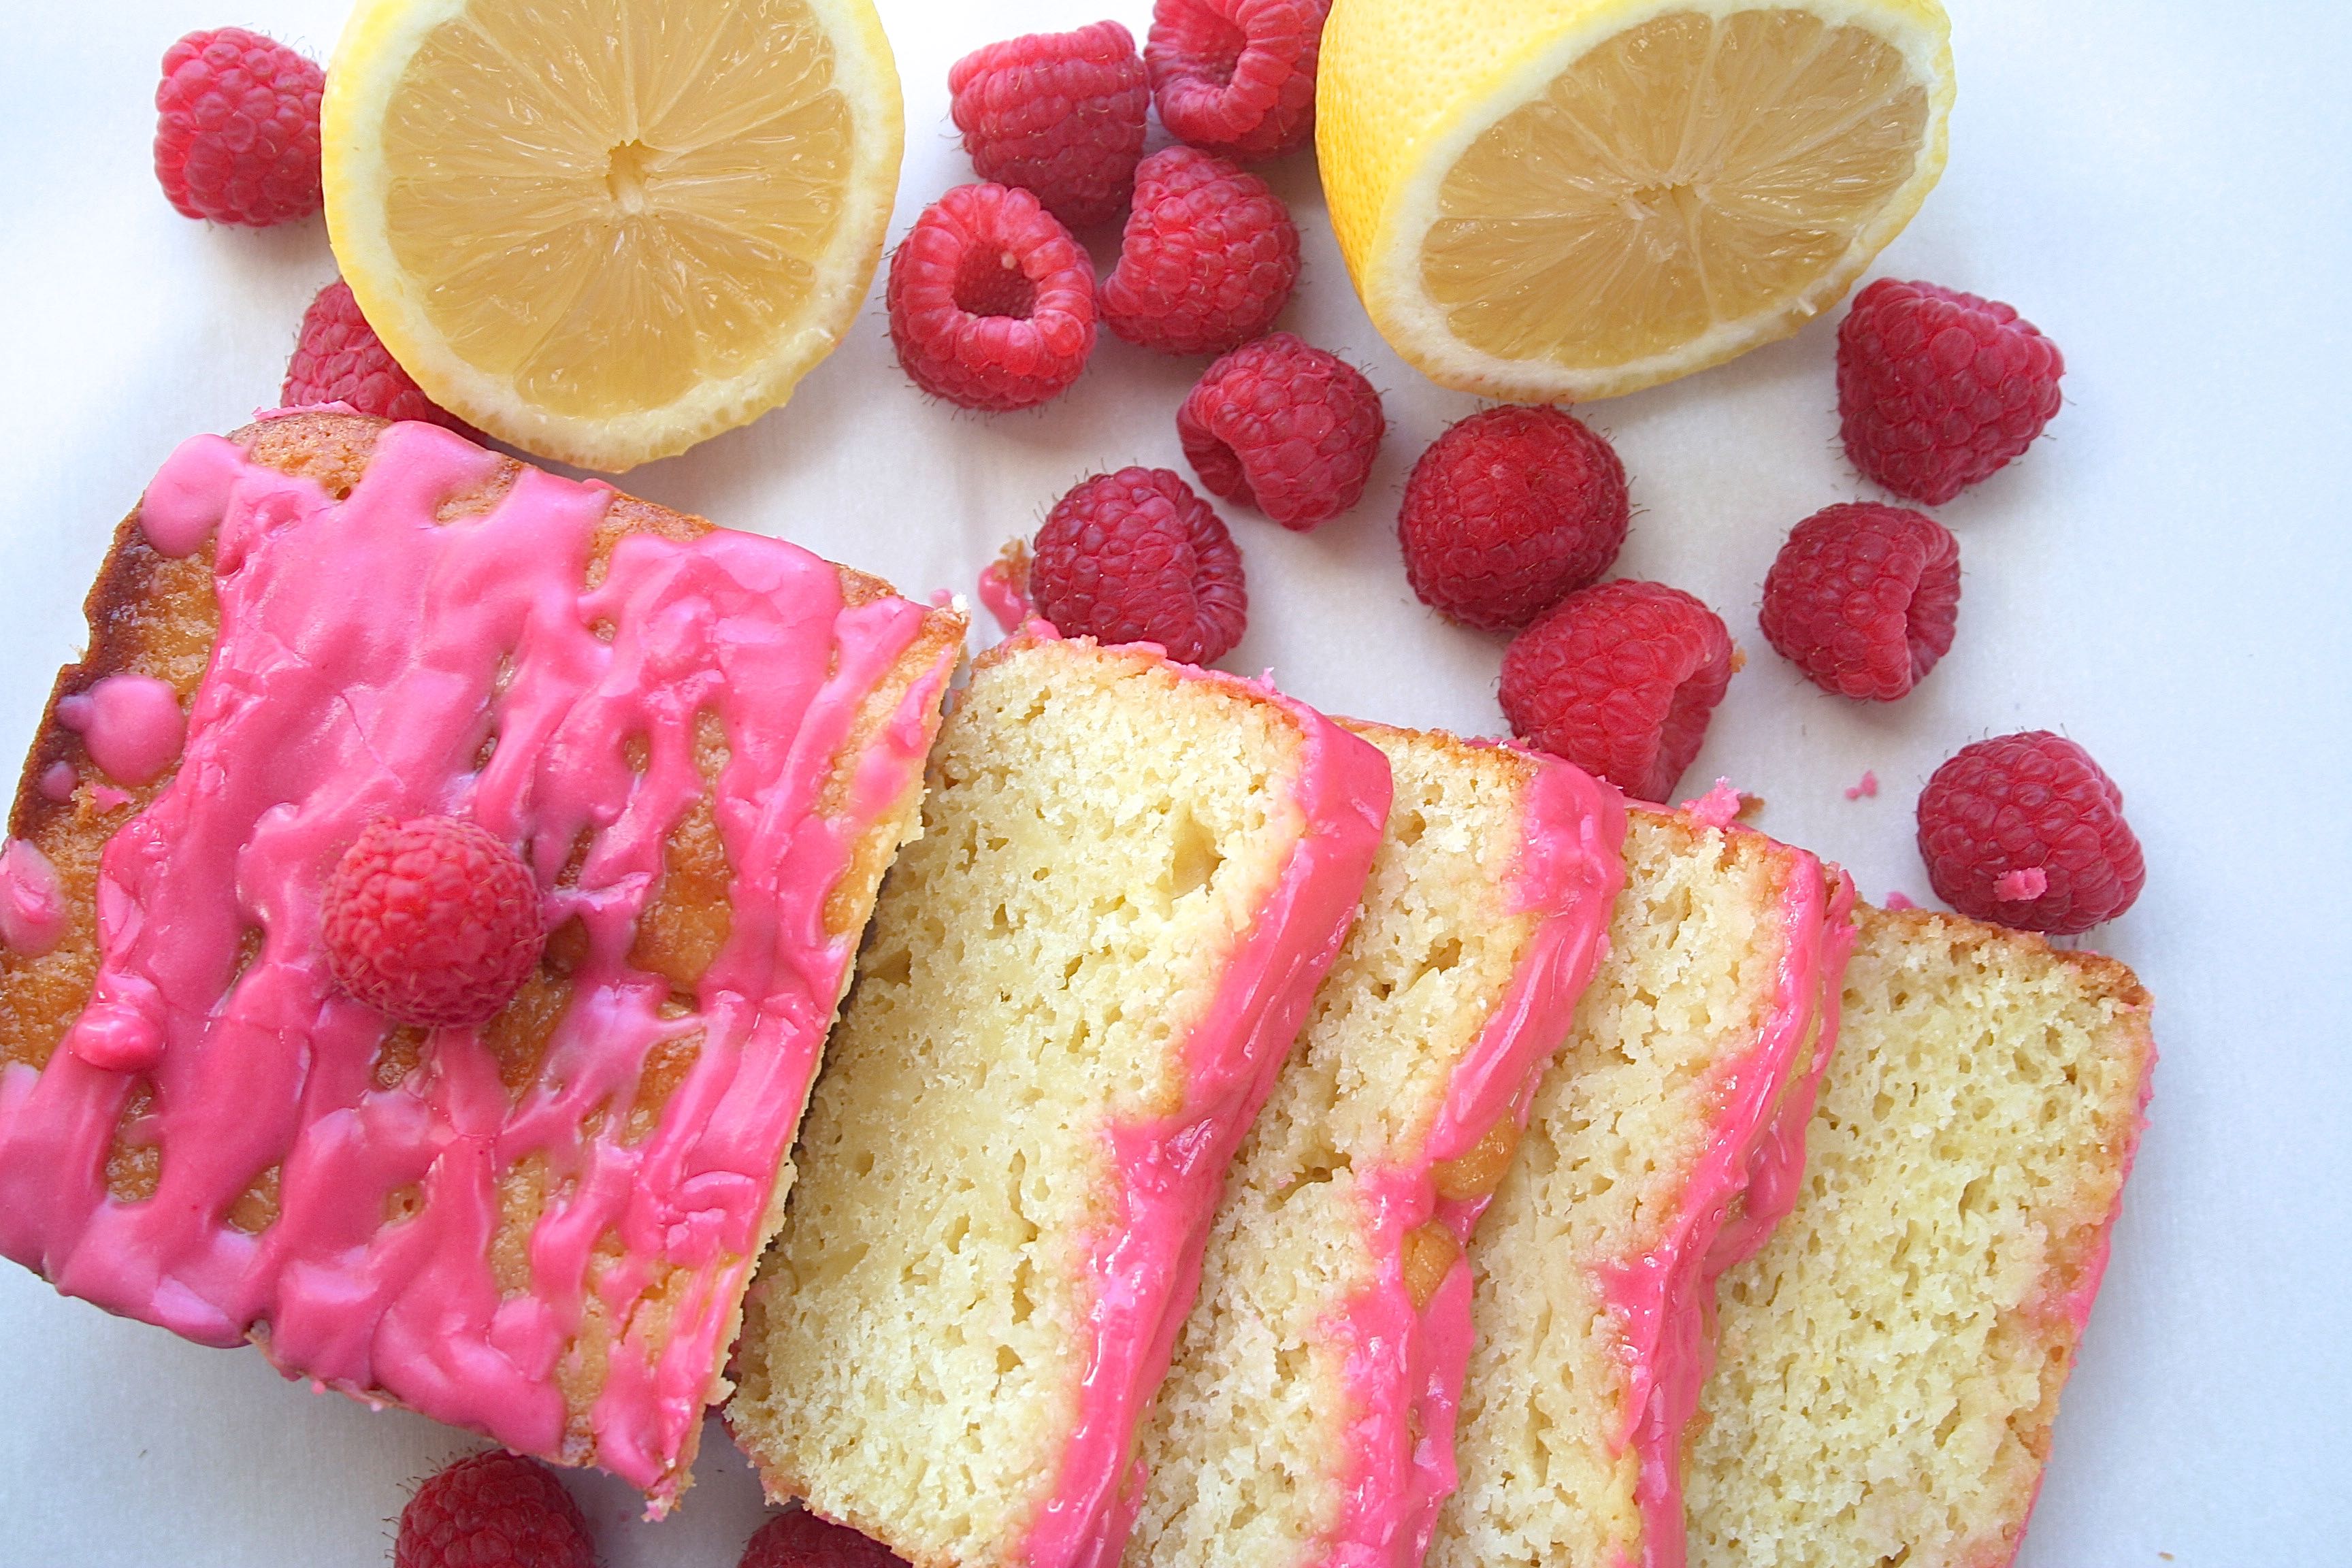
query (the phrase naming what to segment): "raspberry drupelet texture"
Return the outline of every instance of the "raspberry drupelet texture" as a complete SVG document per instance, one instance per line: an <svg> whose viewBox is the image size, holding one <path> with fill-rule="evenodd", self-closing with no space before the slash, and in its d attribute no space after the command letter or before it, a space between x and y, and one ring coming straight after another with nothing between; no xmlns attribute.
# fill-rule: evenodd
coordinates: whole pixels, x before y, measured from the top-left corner
<svg viewBox="0 0 2352 1568"><path fill-rule="evenodd" d="M1951 647L1960 590L1958 542L1950 531L1918 511L1872 503L1848 503L1827 507L1796 525L1765 579L1759 621L1768 642L1823 690L1855 699L1892 700L1906 694Z"/></svg>
<svg viewBox="0 0 2352 1568"><path fill-rule="evenodd" d="M2030 446L2060 408L2063 360L2057 347L2010 306L1928 284L1882 279L1860 292L1839 330L1837 376L1842 439L1851 460L1864 475L1896 495L1938 506L2004 466Z"/></svg>
<svg viewBox="0 0 2352 1568"><path fill-rule="evenodd" d="M1266 331L1287 301L1297 279L1299 237L1285 205L1263 182L1222 158L1184 146L1171 146L1143 160L1136 171L1134 195L1117 264L1102 283L1100 301L1105 322L1118 336L1149 349L1173 354L1221 353Z"/></svg>
<svg viewBox="0 0 2352 1568"><path fill-rule="evenodd" d="M340 402L361 413L401 420L428 421L478 437L475 429L432 401L391 355L364 318L346 284L339 279L322 289L305 311L280 395L281 406L295 407Z"/></svg>
<svg viewBox="0 0 2352 1568"><path fill-rule="evenodd" d="M320 119L324 77L320 66L283 45L241 27L191 32L166 50L155 98L159 119L152 156L157 177L174 209L192 218L260 227L309 216L322 205Z"/></svg>
<svg viewBox="0 0 2352 1568"><path fill-rule="evenodd" d="M1212 364L1177 411L1177 428L1185 455L1206 489L1228 500L1255 508L1287 529L1305 531L1350 508L1361 496L1386 426L1379 394L1354 366L1288 332L1273 332L1232 351Z"/></svg>
<svg viewBox="0 0 2352 1568"><path fill-rule="evenodd" d="M1306 146L1313 138L1316 73L1320 37L1331 0L1157 0L1144 55L1161 121L1181 141L1245 163L1265 160Z"/></svg>
<svg viewBox="0 0 2352 1568"><path fill-rule="evenodd" d="M477 1026L496 1015L536 966L545 943L540 890L530 870L512 848L470 820L428 816L396 824L385 817L364 828L341 859L326 887L321 917L322 939L331 971L347 994L397 1023L425 1027Z"/></svg>
<svg viewBox="0 0 2352 1568"><path fill-rule="evenodd" d="M768 1520L750 1539L737 1568L905 1568L904 1561L870 1538L800 1508Z"/></svg>
<svg viewBox="0 0 2352 1568"><path fill-rule="evenodd" d="M1612 564L1625 539L1631 507L1623 466L1608 442L1572 416L1553 407L1497 406L1468 416L1450 427L1423 453L1408 478L1398 525L1408 580L1422 601L1458 624L1503 632L1524 626L1569 594L1595 581Z"/></svg>
<svg viewBox="0 0 2352 1568"><path fill-rule="evenodd" d="M1132 35L1118 22L1105 21L1066 33L1031 35L986 46L959 60L950 69L951 115L976 171L983 180L1027 189L1059 220L1073 229L1108 222L1124 210L1144 140L1150 87Z"/></svg>
<svg viewBox="0 0 2352 1568"><path fill-rule="evenodd" d="M2048 731L2025 731L1980 742L1963 748L1932 774L1917 803L1918 845L1936 894L1963 914L2008 926L2055 934L2077 934L2123 913L2137 900L2146 879L2142 849L2122 814L2122 792L2079 744Z"/></svg>
<svg viewBox="0 0 2352 1568"><path fill-rule="evenodd" d="M1708 722L1734 671L1734 652L1727 629L1712 610L1687 593L1653 583L1620 579L1573 593L1521 633L1507 649L1501 672L1500 703L1516 736L1609 781L1637 799L1664 803L1701 747Z"/></svg>
<svg viewBox="0 0 2352 1568"><path fill-rule="evenodd" d="M1143 641L1159 644L1176 660L1203 665L1223 656L1239 641L1246 623L1246 596L1240 552L1221 519L1180 477L1169 470L1131 467L1083 480L1056 503L1035 539L1026 586L1037 614L1066 636L1088 636L1107 644Z"/></svg>
<svg viewBox="0 0 2352 1568"><path fill-rule="evenodd" d="M953 187L924 211L893 256L886 292L892 341L902 368L922 390L970 409L1003 411L1033 406L1063 393L1081 374L1097 337L1092 264L1064 226L1030 192L991 182Z"/></svg>
<svg viewBox="0 0 2352 1568"><path fill-rule="evenodd" d="M394 1549L394 1568L595 1568L595 1554L584 1516L548 1468L511 1453L499 1451L476 1455L448 1467L423 1483L401 1513Z"/></svg>

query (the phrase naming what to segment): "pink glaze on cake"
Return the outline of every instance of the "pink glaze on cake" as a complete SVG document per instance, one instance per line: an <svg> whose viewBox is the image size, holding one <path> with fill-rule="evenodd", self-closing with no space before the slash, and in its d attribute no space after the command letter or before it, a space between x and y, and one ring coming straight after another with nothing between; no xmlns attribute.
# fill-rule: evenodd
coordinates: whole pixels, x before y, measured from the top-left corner
<svg viewBox="0 0 2352 1568"><path fill-rule="evenodd" d="M42 797L53 803L62 804L70 800L79 782L79 775L71 764L64 762L58 762L51 764L41 773L37 785Z"/></svg>
<svg viewBox="0 0 2352 1568"><path fill-rule="evenodd" d="M60 725L80 734L90 757L106 775L120 784L142 785L160 778L178 758L184 737L184 721L174 689L158 679L133 673L107 676L84 691L59 699L54 710Z"/></svg>
<svg viewBox="0 0 2352 1568"><path fill-rule="evenodd" d="M1733 826L1742 808L1743 798L1727 778L1718 778L1710 789L1702 795L1683 802L1676 809L1692 819L1717 830L1726 830Z"/></svg>
<svg viewBox="0 0 2352 1568"><path fill-rule="evenodd" d="M1618 1322L1630 1374L1627 1426L1621 1437L1638 1454L1636 1500L1643 1517L1642 1568L1683 1568L1686 1541L1681 1486L1682 1435L1713 1365L1715 1285L1720 1275L1759 1247L1796 1200L1802 1177L1806 1134L1822 1074L1833 1052L1844 968L1855 937L1851 879L1800 850L1780 914L1790 939L1777 979L1772 1010L1751 1049L1720 1068L1716 1121L1664 1240L1650 1252L1601 1269L1602 1301ZM1814 1033L1811 1056L1797 1061L1810 1029Z"/></svg>
<svg viewBox="0 0 2352 1568"><path fill-rule="evenodd" d="M520 1452L599 1462L646 1491L656 1514L676 1497L856 938L826 931L823 908L863 831L916 785L952 648L913 686L857 763L845 821L815 811L861 704L919 635L924 611L893 596L845 608L835 567L784 542L719 530L685 544L641 533L621 541L598 587L584 587L592 538L613 492L526 468L488 513L437 522L444 500L492 479L501 460L433 425L386 427L362 481L343 502L211 437L184 444L148 489L141 523L158 551L185 556L212 537L220 631L190 716L180 771L103 849L98 897L100 965L91 1001L45 1068L0 1071L0 1250L72 1293L214 1346L256 1338L283 1372L481 1431ZM435 1031L419 1068L387 1089L373 1075L385 1020L335 991L319 946L319 900L336 855L370 819L431 814L466 815L522 849L544 889L550 927L580 918L589 951L532 1082L510 1093L478 1029ZM668 981L627 966L635 923L660 879L667 835L704 792L693 735L701 711L721 721L730 752L711 803L732 866L731 934L682 1011ZM501 1218L495 1179L528 1159L545 1163L547 1202L527 1241L529 1289L502 1293L488 1252ZM161 1181L151 1201L114 1199L102 1167L138 1072L152 1083ZM650 1131L631 1144L599 1108L627 1105L655 1046L697 1033L701 1048ZM593 1297L615 1329L587 1432L568 1431L560 1363ZM225 1222L232 1203L266 1173L277 1173L278 1217L256 1235ZM629 1317L648 1289L667 1287L666 1329ZM588 847L575 885L555 885L582 835ZM238 968L247 930L263 936L249 967Z"/></svg>
<svg viewBox="0 0 2352 1568"><path fill-rule="evenodd" d="M1531 781L1523 811L1528 826L1511 879L1512 910L1538 916L1527 953L1471 1050L1457 1064L1418 1162L1359 1173L1369 1250L1381 1261L1378 1279L1349 1303L1338 1329L1348 1346L1345 1378L1356 1409L1347 1444L1359 1461L1344 1485L1340 1521L1330 1542L1310 1562L1331 1568L1416 1568L1424 1559L1439 1510L1456 1487L1454 1431L1472 1342L1471 1268L1460 1255L1423 1309L1415 1310L1402 1268L1407 1234L1433 1219L1465 1247L1492 1194L1458 1201L1440 1197L1434 1167L1469 1153L1507 1114L1523 1126L1544 1068L1572 1026L1577 1004L1606 949L1609 921L1625 876L1620 851L1627 826L1622 796L1569 764L1547 761Z"/></svg>
<svg viewBox="0 0 2352 1568"><path fill-rule="evenodd" d="M54 866L36 844L12 837L0 846L0 944L28 957L38 957L53 950L63 936L65 925L65 904Z"/></svg>
<svg viewBox="0 0 2352 1568"><path fill-rule="evenodd" d="M1319 984L1352 924L1365 879L1385 827L1391 789L1386 758L1373 746L1272 689L1227 675L1171 664L1181 677L1247 690L1291 713L1307 737L1304 765L1293 797L1306 830L1183 1049L1189 1078L1182 1106L1173 1116L1114 1124L1110 1135L1120 1185L1118 1213L1088 1243L1087 1275L1093 1286L1077 1423L1060 1459L1053 1489L1028 1528L1023 1555L1033 1568L1115 1568L1143 1499L1147 1474L1132 1450L1135 1427L1166 1373L1178 1334L1196 1296L1203 1251L1226 1170L1271 1089Z"/></svg>

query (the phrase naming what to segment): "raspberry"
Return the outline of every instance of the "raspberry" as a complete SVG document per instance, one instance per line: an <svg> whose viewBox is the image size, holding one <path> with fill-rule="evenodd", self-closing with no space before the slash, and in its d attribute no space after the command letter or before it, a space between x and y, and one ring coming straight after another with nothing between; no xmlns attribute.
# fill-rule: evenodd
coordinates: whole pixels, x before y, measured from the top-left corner
<svg viewBox="0 0 2352 1568"><path fill-rule="evenodd" d="M472 437L479 435L469 425L436 405L393 358L363 317L347 285L341 279L322 289L305 311L280 395L281 405L289 407L341 402L362 413L396 419L433 422Z"/></svg>
<svg viewBox="0 0 2352 1568"><path fill-rule="evenodd" d="M1515 735L1606 779L1639 799L1663 803L1700 748L1711 713L1724 694L1736 662L1724 622L1697 598L1663 584L1619 579L1573 593L1528 627L1507 649L1501 670L1500 702Z"/></svg>
<svg viewBox="0 0 2352 1568"><path fill-rule="evenodd" d="M1317 63L1320 36L1331 0L1157 0L1144 55L1162 122L1180 141L1244 162L1261 161L1297 150L1312 141Z"/></svg>
<svg viewBox="0 0 2352 1568"><path fill-rule="evenodd" d="M324 78L320 67L285 46L241 27L191 32L166 50L155 98L159 119L153 152L156 174L173 205L185 216L260 227L308 216L322 206L320 120Z"/></svg>
<svg viewBox="0 0 2352 1568"><path fill-rule="evenodd" d="M737 1568L905 1568L903 1561L880 1543L855 1531L800 1508L770 1519L750 1538Z"/></svg>
<svg viewBox="0 0 2352 1568"><path fill-rule="evenodd" d="M575 1502L546 1466L501 1450L479 1454L452 1465L423 1482L401 1513L395 1544L394 1568L594 1568L595 1557L586 1521Z"/></svg>
<svg viewBox="0 0 2352 1568"><path fill-rule="evenodd" d="M1842 437L1849 458L1863 474L1894 493L1928 504L1942 504L2023 453L2060 408L2063 360L2057 347L2007 305L1928 284L1881 279L1858 295L1838 331L1837 378Z"/></svg>
<svg viewBox="0 0 2352 1568"><path fill-rule="evenodd" d="M322 936L331 970L346 993L399 1023L426 1027L475 1026L496 1015L537 964L544 943L540 892L531 871L509 847L470 820L432 816L396 824L384 817L362 829L327 882L322 910Z"/></svg>
<svg viewBox="0 0 2352 1568"><path fill-rule="evenodd" d="M1365 376L1343 361L1288 332L1275 332L1233 350L1210 366L1177 412L1177 428L1186 457L1208 490L1241 504L1254 506L1285 527L1304 531L1354 505L1363 491L1386 425L1379 395Z"/></svg>
<svg viewBox="0 0 2352 1568"><path fill-rule="evenodd" d="M983 180L1027 189L1058 219L1074 229L1107 222L1123 209L1144 141L1150 92L1143 63L1126 27L1106 20L1068 33L1035 34L986 46L958 61L950 69L951 113L976 171Z"/></svg>
<svg viewBox="0 0 2352 1568"><path fill-rule="evenodd" d="M2122 792L2080 745L2048 731L2026 731L1967 745L1936 771L1918 799L1918 845L1936 894L1963 914L2012 927L2058 934L2079 933L2125 912L2137 898L2146 879L2141 847L2122 815Z"/></svg>
<svg viewBox="0 0 2352 1568"><path fill-rule="evenodd" d="M1042 404L1066 390L1083 370L1096 336L1092 263L1066 229L1028 191L982 182L952 188L923 212L893 257L886 290L891 335L902 369L925 391L968 408L1003 412Z"/></svg>
<svg viewBox="0 0 2352 1568"><path fill-rule="evenodd" d="M1566 413L1549 407L1498 406L1468 416L1450 427L1423 453L1408 478L1399 526L1408 579L1420 600L1457 623L1486 631L1512 630L1525 626L1571 592L1591 584L1612 564L1625 537L1631 510L1623 467L1608 442Z"/></svg>
<svg viewBox="0 0 2352 1568"><path fill-rule="evenodd" d="M1131 467L1083 480L1056 503L1036 537L1027 585L1038 614L1066 635L1093 637L1104 644L1150 641L1181 662L1206 665L1231 650L1245 628L1246 597L1240 552L1216 513L1172 471Z"/></svg>
<svg viewBox="0 0 2352 1568"><path fill-rule="evenodd" d="M1104 321L1118 336L1146 348L1171 354L1221 353L1266 331L1287 301L1297 277L1300 241L1285 205L1262 181L1221 158L1183 146L1170 146L1143 160L1137 169L1133 201L1117 264L1101 286Z"/></svg>
<svg viewBox="0 0 2352 1568"><path fill-rule="evenodd" d="M1892 700L1906 694L1952 646L1960 588L1958 543L1949 531L1917 511L1871 503L1831 505L1796 525L1765 579L1760 620L1768 642L1824 690L1855 699Z"/></svg>

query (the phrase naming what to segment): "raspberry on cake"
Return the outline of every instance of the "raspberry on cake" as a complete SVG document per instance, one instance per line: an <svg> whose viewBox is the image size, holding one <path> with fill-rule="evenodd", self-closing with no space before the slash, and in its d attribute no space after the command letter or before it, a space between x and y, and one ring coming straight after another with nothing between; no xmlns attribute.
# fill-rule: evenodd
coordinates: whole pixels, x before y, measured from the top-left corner
<svg viewBox="0 0 2352 1568"><path fill-rule="evenodd" d="M316 63L266 37L234 26L189 33L166 50L154 100L159 118L153 150L154 171L173 207L188 217L259 227L308 216L322 206L320 118L325 75Z"/></svg>
<svg viewBox="0 0 2352 1568"><path fill-rule="evenodd" d="M1145 158L1137 169L1133 199L1117 264L1102 281L1099 298L1104 323L1118 336L1139 346L1170 354L1223 353L1267 331L1288 301L1299 270L1299 237L1285 205L1263 181L1217 156L1186 146L1171 146Z"/></svg>
<svg viewBox="0 0 2352 1568"><path fill-rule="evenodd" d="M1177 411L1177 429L1187 458L1207 489L1240 504L1255 508L1285 527L1303 531L1349 509L1361 498L1386 426L1379 394L1354 366L1290 333L1276 331L1232 350L1211 365Z"/></svg>
<svg viewBox="0 0 2352 1568"><path fill-rule="evenodd" d="M1195 146L1244 162L1263 161L1302 148L1313 140L1317 63L1322 28L1331 0L1156 0L1144 55L1161 120L1174 136Z"/></svg>
<svg viewBox="0 0 2352 1568"><path fill-rule="evenodd" d="M925 210L892 257L886 289L890 334L901 366L920 389L966 408L1004 412L1033 406L1059 395L1082 374L1096 339L1095 284L1091 262L1066 228L1027 190L984 183L954 187Z"/></svg>
<svg viewBox="0 0 2352 1568"><path fill-rule="evenodd" d="M1189 1310L1225 1173L1351 923L1391 805L1389 768L1379 750L1266 687L1175 665L1151 652L1023 635L982 656L934 752L922 828L886 889L799 1146L805 1171L749 1304L728 1420L773 1498L797 1497L925 1568L1058 1568L1115 1562L1142 1494L1132 1443Z"/></svg>
<svg viewBox="0 0 2352 1568"><path fill-rule="evenodd" d="M1055 217L1073 229L1103 223L1121 215L1145 138L1150 90L1143 62L1127 28L1113 20L1064 33L1030 35L989 45L958 60L950 69L951 115L982 180L1029 189Z"/></svg>
<svg viewBox="0 0 2352 1568"><path fill-rule="evenodd" d="M253 1339L285 1373L473 1428L520 1452L614 1470L664 1510L684 1486L751 1272L793 1179L786 1154L877 882L915 819L922 765L965 625L781 541L733 531L498 458L435 426L310 412L183 444L124 524L89 599L90 654L62 673L16 801L7 867L45 868L55 920L0 954L0 1252L98 1305L224 1347ZM185 706L184 741L160 778L108 779L109 758L145 752L110 725L175 729L90 693L134 677L163 684ZM34 785L62 765L77 781L61 800Z"/></svg>

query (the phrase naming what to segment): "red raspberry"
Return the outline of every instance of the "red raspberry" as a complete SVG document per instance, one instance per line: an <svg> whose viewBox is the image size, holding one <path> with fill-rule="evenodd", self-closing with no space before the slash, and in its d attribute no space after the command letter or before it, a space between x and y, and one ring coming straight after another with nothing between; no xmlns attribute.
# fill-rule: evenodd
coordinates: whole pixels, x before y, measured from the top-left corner
<svg viewBox="0 0 2352 1568"><path fill-rule="evenodd" d="M1106 20L1066 34L1035 34L986 46L958 61L950 69L951 114L977 173L985 180L1028 189L1059 220L1073 228L1103 223L1119 215L1127 199L1144 140L1150 91L1142 61L1126 27Z"/></svg>
<svg viewBox="0 0 2352 1568"><path fill-rule="evenodd" d="M1087 254L1029 191L981 182L953 188L924 211L893 258L886 289L891 335L902 369L926 392L969 408L1003 412L1042 404L1066 389L1082 372L1096 338L1093 270Z"/></svg>
<svg viewBox="0 0 2352 1568"><path fill-rule="evenodd" d="M1133 201L1117 264L1101 286L1104 322L1121 338L1150 349L1171 354L1222 353L1266 331L1287 301L1298 274L1299 237L1283 202L1260 180L1223 159L1185 146L1170 146L1143 160L1137 169Z"/></svg>
<svg viewBox="0 0 2352 1568"><path fill-rule="evenodd" d="M1157 0L1144 55L1161 120L1171 132L1185 142L1249 163L1265 160L1306 146L1312 139L1317 64L1320 36L1331 0Z"/></svg>
<svg viewBox="0 0 2352 1568"><path fill-rule="evenodd" d="M1948 530L1917 511L1872 503L1848 503L1827 507L1796 525L1765 579L1760 620L1767 641L1822 689L1851 698L1889 701L1906 695L1952 646L1960 588L1958 543Z"/></svg>
<svg viewBox="0 0 2352 1568"><path fill-rule="evenodd" d="M1928 284L1881 279L1860 292L1839 330L1837 375L1842 436L1849 458L1863 474L1894 493L1928 504L1940 504L1993 473L2028 447L2060 408L2063 360L2057 347L2007 305Z"/></svg>
<svg viewBox="0 0 2352 1568"><path fill-rule="evenodd" d="M496 1015L537 964L544 944L540 891L530 870L509 847L470 820L430 816L398 824L381 818L365 827L341 858L325 888L321 933L331 970L346 993L398 1023L427 1027L476 1026Z"/></svg>
<svg viewBox="0 0 2352 1568"><path fill-rule="evenodd" d="M2061 934L2079 933L2123 913L2137 900L2146 879L2141 847L2122 815L2122 793L2082 747L2051 732L2028 731L1968 745L1936 770L1917 803L1918 846L1936 894L1963 914L2016 928Z"/></svg>
<svg viewBox="0 0 2352 1568"><path fill-rule="evenodd" d="M1518 636L1506 652L1501 670L1500 702L1515 735L1610 781L1638 799L1664 803L1700 748L1712 711L1723 696L1735 666L1734 651L1723 621L1696 597L1662 584L1620 579L1572 593Z"/></svg>
<svg viewBox="0 0 2352 1568"><path fill-rule="evenodd" d="M1179 661L1204 665L1226 654L1239 640L1245 626L1246 598L1240 552L1216 513L1172 471L1133 467L1083 480L1056 503L1035 539L1027 587L1038 615L1066 635L1092 637L1104 644L1152 641Z"/></svg>
<svg viewBox="0 0 2352 1568"><path fill-rule="evenodd" d="M401 1513L394 1550L394 1568L595 1568L595 1556L585 1519L572 1498L546 1466L499 1450L460 1460L423 1482Z"/></svg>
<svg viewBox="0 0 2352 1568"><path fill-rule="evenodd" d="M1363 491L1386 425L1379 395L1365 376L1343 361L1288 332L1275 332L1232 351L1210 365L1177 413L1177 428L1186 457L1208 490L1243 505L1255 506L1285 527L1304 531L1354 505Z"/></svg>
<svg viewBox="0 0 2352 1568"><path fill-rule="evenodd" d="M428 421L478 437L472 426L435 404L393 358L363 317L347 285L340 279L323 288L305 311L280 395L281 405L289 407L340 402L360 412L398 420Z"/></svg>
<svg viewBox="0 0 2352 1568"><path fill-rule="evenodd" d="M796 1509L768 1520L750 1539L737 1568L906 1568L903 1561L880 1543L847 1527L824 1519L803 1509Z"/></svg>
<svg viewBox="0 0 2352 1568"><path fill-rule="evenodd" d="M1521 628L1570 593L1593 583L1614 562L1626 535L1631 510L1623 466L1607 441L1570 416L1551 407L1498 406L1468 416L1451 426L1423 453L1408 478L1399 524L1408 580L1422 601L1457 623L1491 632Z"/></svg>
<svg viewBox="0 0 2352 1568"><path fill-rule="evenodd" d="M323 75L320 67L285 46L241 27L188 33L165 52L155 99L159 120L153 152L156 174L172 205L187 217L261 227L307 216L322 206L320 123Z"/></svg>

